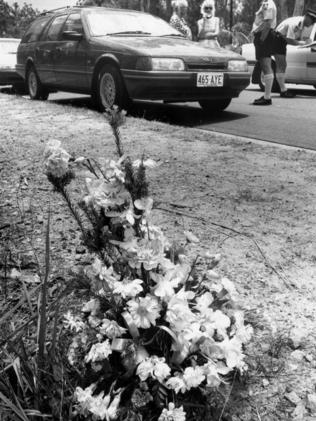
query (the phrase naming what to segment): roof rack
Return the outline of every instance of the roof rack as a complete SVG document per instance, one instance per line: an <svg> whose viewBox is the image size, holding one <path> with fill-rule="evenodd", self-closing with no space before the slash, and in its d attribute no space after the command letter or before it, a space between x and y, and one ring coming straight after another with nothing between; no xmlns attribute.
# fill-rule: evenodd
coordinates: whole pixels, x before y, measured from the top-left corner
<svg viewBox="0 0 316 421"><path fill-rule="evenodd" d="M63 7L62 7L54 9L44 11L40 13L40 16L43 16L47 14L53 13L57 11L67 10L68 9L76 7L80 8L82 6L65 6Z"/></svg>

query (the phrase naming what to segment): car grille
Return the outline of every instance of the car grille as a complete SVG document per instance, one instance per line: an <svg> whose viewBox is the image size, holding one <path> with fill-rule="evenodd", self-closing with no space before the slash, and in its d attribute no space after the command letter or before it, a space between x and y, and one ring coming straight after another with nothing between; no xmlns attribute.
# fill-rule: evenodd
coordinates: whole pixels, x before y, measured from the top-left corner
<svg viewBox="0 0 316 421"><path fill-rule="evenodd" d="M203 64L199 63L194 64L196 63L187 64L187 69L190 71L206 71L221 70L225 70L227 67L227 63L225 62L219 62L217 63L207 63Z"/></svg>

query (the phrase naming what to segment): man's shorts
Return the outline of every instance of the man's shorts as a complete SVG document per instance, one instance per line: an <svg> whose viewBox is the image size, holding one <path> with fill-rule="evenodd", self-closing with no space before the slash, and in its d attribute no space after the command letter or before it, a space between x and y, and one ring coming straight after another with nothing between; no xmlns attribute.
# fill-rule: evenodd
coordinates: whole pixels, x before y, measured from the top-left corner
<svg viewBox="0 0 316 421"><path fill-rule="evenodd" d="M274 30L273 40L273 44L272 51L273 49L272 55L276 54L281 55L286 55L287 48L287 44L286 40L283 36L283 35L278 32L275 32Z"/></svg>
<svg viewBox="0 0 316 421"><path fill-rule="evenodd" d="M273 54L274 40L274 31L270 30L267 36L264 41L260 41L261 33L261 32L256 33L254 37L254 43L256 55L256 59L259 60L263 58L269 58Z"/></svg>
<svg viewBox="0 0 316 421"><path fill-rule="evenodd" d="M284 37L279 33L273 30L270 30L266 38L263 42L260 39L261 33L256 33L254 38L254 42L256 54L256 59L259 60L263 58L271 57L275 54L282 55L286 55L286 49L287 43Z"/></svg>

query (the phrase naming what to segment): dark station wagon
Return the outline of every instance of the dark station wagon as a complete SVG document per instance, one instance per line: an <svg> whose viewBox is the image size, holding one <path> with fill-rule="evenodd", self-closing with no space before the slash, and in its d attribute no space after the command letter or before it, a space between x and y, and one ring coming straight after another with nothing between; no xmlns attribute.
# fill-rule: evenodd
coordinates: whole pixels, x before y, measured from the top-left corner
<svg viewBox="0 0 316 421"><path fill-rule="evenodd" d="M249 85L250 77L246 60L238 54L219 48L207 48L186 39L176 30L163 20L149 14L136 11L98 7L70 7L42 13L30 26L24 35L18 49L17 58L17 72L25 79L31 99L47 99L49 93L59 90L86 94L90 94L99 108L104 109L115 104L125 108L133 99L162 100L170 102L198 101L203 108L209 111L217 111L225 109L230 103L233 97L238 97L241 91Z"/></svg>

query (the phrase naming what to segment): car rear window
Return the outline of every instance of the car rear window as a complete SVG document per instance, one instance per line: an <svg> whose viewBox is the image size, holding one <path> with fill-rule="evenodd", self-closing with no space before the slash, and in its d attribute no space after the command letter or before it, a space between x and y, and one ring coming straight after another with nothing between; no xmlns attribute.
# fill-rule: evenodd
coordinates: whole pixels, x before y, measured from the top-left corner
<svg viewBox="0 0 316 421"><path fill-rule="evenodd" d="M27 30L24 35L22 39L22 43L29 43L34 42L38 40L44 28L48 22L51 17L52 16L47 16L36 19Z"/></svg>

